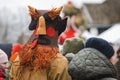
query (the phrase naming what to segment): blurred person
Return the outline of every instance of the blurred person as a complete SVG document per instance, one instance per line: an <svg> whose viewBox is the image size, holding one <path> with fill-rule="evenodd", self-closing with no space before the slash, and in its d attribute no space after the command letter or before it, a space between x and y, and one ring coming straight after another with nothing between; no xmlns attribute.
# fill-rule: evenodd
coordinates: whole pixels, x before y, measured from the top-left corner
<svg viewBox="0 0 120 80"><path fill-rule="evenodd" d="M6 69L10 68L7 66L8 59L8 56L7 55L4 51L0 49L0 80L7 80L8 74L7 76Z"/></svg>
<svg viewBox="0 0 120 80"><path fill-rule="evenodd" d="M12 63L10 62L13 62L16 58L18 55L18 53L17 53L22 47L22 45L21 44L17 44L5 43L1 43L0 46L1 49L7 54L8 58L8 63L7 61L6 66L7 66L9 67L5 70L6 74L6 80L9 80L9 71Z"/></svg>
<svg viewBox="0 0 120 80"><path fill-rule="evenodd" d="M6 80L8 80L9 76L9 71L11 63L9 60L10 58L13 45L12 43L0 43L0 49L3 50L6 54L8 58L8 62L6 63L7 69L5 69L6 75Z"/></svg>
<svg viewBox="0 0 120 80"><path fill-rule="evenodd" d="M120 45L117 51L117 53L118 63L117 61L116 65L118 72L118 77L119 79L117 80L120 80Z"/></svg>
<svg viewBox="0 0 120 80"><path fill-rule="evenodd" d="M71 61L69 65L69 74L71 75L72 79L73 80L118 80L118 77L117 70L114 65L113 65L111 61L112 61L111 59L114 54L114 50L112 46L105 40L100 38L98 38L92 37L94 38L90 38L86 41L85 46L85 48L78 52L75 56Z"/></svg>
<svg viewBox="0 0 120 80"><path fill-rule="evenodd" d="M70 76L71 74L72 80L118 80L117 77L117 72L114 66L109 60L108 58L104 56L101 52L93 48L84 48L75 55L69 64L69 68L68 69Z"/></svg>
<svg viewBox="0 0 120 80"><path fill-rule="evenodd" d="M35 30L32 37L30 38L31 40L27 42L19 52L19 56L17 58L12 64L10 72L10 76L9 79L12 80L40 80L38 79L47 80L71 80L71 78L69 74L68 73L68 62L66 58L59 53L58 44L58 36L65 30L66 26L67 18L63 19L61 19L61 17L59 15L63 7L55 8L42 15L41 15L37 12L40 11L30 6L28 6L30 11L31 16L34 23L32 24L30 24L29 29L31 30ZM59 62L59 66L58 64Z"/></svg>
<svg viewBox="0 0 120 80"><path fill-rule="evenodd" d="M79 14L79 8L81 8L81 5L80 7L76 6L77 5L73 2L75 1L69 1L64 5L64 9L63 10L64 16L69 16L70 18L74 15Z"/></svg>
<svg viewBox="0 0 120 80"><path fill-rule="evenodd" d="M0 80L5 80L6 76L5 70L0 64Z"/></svg>
<svg viewBox="0 0 120 80"><path fill-rule="evenodd" d="M117 56L120 60L120 45L117 51Z"/></svg>
<svg viewBox="0 0 120 80"><path fill-rule="evenodd" d="M6 80L9 80L9 76L10 70L12 63L13 61L14 63L14 61L17 57L19 54L18 53L21 48L22 50L22 44L16 43L17 44L13 44L12 49L10 55L11 53L11 55L7 64L6 65L10 67L6 70L6 76L7 74Z"/></svg>
<svg viewBox="0 0 120 80"><path fill-rule="evenodd" d="M69 1L68 2L64 7L63 12L65 16L69 16L69 18L67 28L59 37L58 42L61 44L65 43L64 42L67 38L78 37L84 40L85 40L85 36L84 38L82 34L86 31L86 30L88 26L87 20L86 20L84 15L83 14L83 10L82 9L84 8L81 7L79 8L74 5L77 5L72 3L74 2Z"/></svg>
<svg viewBox="0 0 120 80"><path fill-rule="evenodd" d="M93 48L94 48L101 52L102 53L114 64L114 58L111 57L113 57L115 52L113 48L108 41L105 40L101 38L91 37L93 38L90 38L86 41L85 46L86 48L90 48L88 47Z"/></svg>
<svg viewBox="0 0 120 80"><path fill-rule="evenodd" d="M113 60L112 64L113 63L115 66L116 64L119 60L117 52L119 48L119 46L118 45L114 43L110 43L113 48L115 52L112 58Z"/></svg>
<svg viewBox="0 0 120 80"><path fill-rule="evenodd" d="M76 32L77 30L78 35L77 36L84 40L84 36L81 35L87 30L88 26L87 20L85 18L83 14L82 9L81 9L79 14L72 16L71 21L72 19L71 24L72 22L72 27Z"/></svg>
<svg viewBox="0 0 120 80"><path fill-rule="evenodd" d="M61 45L63 45L66 39L76 37L77 36L77 32L71 27L71 20L68 18L66 30L60 35L58 39L58 43Z"/></svg>

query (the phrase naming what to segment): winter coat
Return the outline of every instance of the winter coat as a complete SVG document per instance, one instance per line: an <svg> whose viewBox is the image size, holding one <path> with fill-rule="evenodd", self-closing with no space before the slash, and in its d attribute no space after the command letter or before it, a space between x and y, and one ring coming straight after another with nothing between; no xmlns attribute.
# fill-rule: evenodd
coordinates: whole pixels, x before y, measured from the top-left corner
<svg viewBox="0 0 120 80"><path fill-rule="evenodd" d="M28 68L24 69L24 72L22 78L24 78L20 80L71 80L71 78L69 74L68 73L68 63L67 59L60 54L57 54L57 58L53 59L51 65L50 69L48 71L44 70L42 70L42 72L38 70L39 71L32 70L34 71L29 71ZM19 80L17 78L17 74L19 74L17 71L19 63L19 56L12 65L10 73L10 77L9 80Z"/></svg>
<svg viewBox="0 0 120 80"><path fill-rule="evenodd" d="M74 56L69 65L69 66L68 70L72 78L72 80L103 80L101 79L106 80L113 80L117 78L117 73L115 68L111 62L100 52L95 49L91 48L85 48L83 49L76 54L75 57ZM102 79L105 78L107 79ZM109 79L112 78L114 79Z"/></svg>
<svg viewBox="0 0 120 80"><path fill-rule="evenodd" d="M114 78L101 78L103 79L98 79L101 80L118 80Z"/></svg>
<svg viewBox="0 0 120 80"><path fill-rule="evenodd" d="M5 80L6 76L5 70L0 64L0 80Z"/></svg>
<svg viewBox="0 0 120 80"><path fill-rule="evenodd" d="M118 73L118 80L120 80L120 55L119 58L118 56L119 60L116 64L117 69Z"/></svg>

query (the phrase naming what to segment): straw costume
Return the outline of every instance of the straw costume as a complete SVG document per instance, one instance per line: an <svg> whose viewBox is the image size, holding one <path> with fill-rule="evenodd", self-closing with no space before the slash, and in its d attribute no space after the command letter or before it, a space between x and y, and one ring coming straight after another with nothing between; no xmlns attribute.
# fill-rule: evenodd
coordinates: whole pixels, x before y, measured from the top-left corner
<svg viewBox="0 0 120 80"><path fill-rule="evenodd" d="M27 42L23 47L22 50L19 51L19 55L15 61L13 62L10 73L10 80L71 80L71 78L68 73L68 63L67 59L60 54L59 55L58 48L58 36L65 30L66 26L67 18L61 19L61 17L59 15L62 9L62 7L58 8L55 8L49 11L44 14L43 15L38 12L40 11L30 6L28 6L30 12L31 18L32 19L29 28L30 30L34 30L34 32L33 34ZM59 66L58 64L59 62Z"/></svg>

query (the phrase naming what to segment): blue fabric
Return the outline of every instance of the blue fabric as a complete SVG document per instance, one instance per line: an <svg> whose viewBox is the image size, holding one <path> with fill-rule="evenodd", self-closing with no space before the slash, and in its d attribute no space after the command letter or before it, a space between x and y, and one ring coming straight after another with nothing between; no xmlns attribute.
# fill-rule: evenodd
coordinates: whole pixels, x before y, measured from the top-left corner
<svg viewBox="0 0 120 80"><path fill-rule="evenodd" d="M114 55L114 49L113 48L106 40L99 38L91 37L93 38L90 38L86 41L85 46L87 48L94 48L101 52L102 53L109 59Z"/></svg>

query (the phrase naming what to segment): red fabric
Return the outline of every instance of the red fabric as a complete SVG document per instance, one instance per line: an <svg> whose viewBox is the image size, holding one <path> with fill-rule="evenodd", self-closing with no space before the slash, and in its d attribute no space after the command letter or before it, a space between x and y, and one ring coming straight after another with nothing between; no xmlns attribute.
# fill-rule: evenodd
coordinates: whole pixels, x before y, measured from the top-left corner
<svg viewBox="0 0 120 80"><path fill-rule="evenodd" d="M37 40L38 42L37 38L36 41L35 39L31 45L31 48L34 48L37 44ZM36 35L37 31L38 27L37 27L34 32L34 36L37 36L37 33Z"/></svg>
<svg viewBox="0 0 120 80"><path fill-rule="evenodd" d="M38 39L34 40L32 44L31 43L31 48L34 48L36 45L38 40L36 40Z"/></svg>
<svg viewBox="0 0 120 80"><path fill-rule="evenodd" d="M38 27L37 27L34 32L35 37L37 34L36 34Z"/></svg>
<svg viewBox="0 0 120 80"><path fill-rule="evenodd" d="M4 78L0 78L0 80L6 80Z"/></svg>
<svg viewBox="0 0 120 80"><path fill-rule="evenodd" d="M63 44L66 39L69 38L75 37L76 30L75 32L75 30L71 28L71 29L66 30L64 34L60 35L58 40L60 44Z"/></svg>
<svg viewBox="0 0 120 80"><path fill-rule="evenodd" d="M17 52L21 49L22 49L23 45L22 47L22 44L15 44L12 49L12 55Z"/></svg>
<svg viewBox="0 0 120 80"><path fill-rule="evenodd" d="M55 35L55 29L52 27L48 27L47 31L47 35L50 37L54 37Z"/></svg>
<svg viewBox="0 0 120 80"><path fill-rule="evenodd" d="M5 80L5 73L0 71L0 80Z"/></svg>

